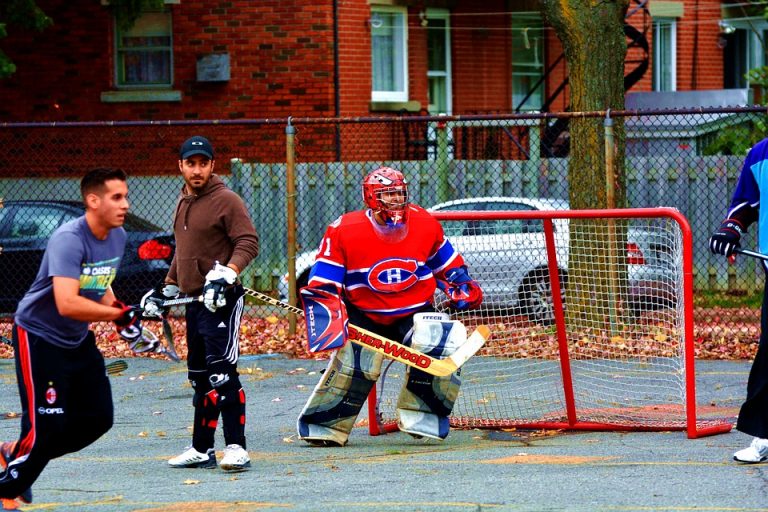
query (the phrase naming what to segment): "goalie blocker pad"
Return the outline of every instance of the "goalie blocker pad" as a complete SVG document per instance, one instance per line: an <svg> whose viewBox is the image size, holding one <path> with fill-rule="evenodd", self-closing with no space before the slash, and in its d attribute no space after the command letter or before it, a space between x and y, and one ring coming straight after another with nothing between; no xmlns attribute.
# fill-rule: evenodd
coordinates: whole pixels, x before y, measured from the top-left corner
<svg viewBox="0 0 768 512"><path fill-rule="evenodd" d="M460 380L457 373L446 377L436 377L412 368L407 368L406 381L399 395L397 405L398 428L402 431L418 437L422 436L442 440L446 438L450 430L449 418L460 388ZM434 357L447 357L454 353L467 339L466 327L459 320L450 320L446 313L419 313L414 316L414 323L410 338L410 346Z"/></svg>
<svg viewBox="0 0 768 512"><path fill-rule="evenodd" d="M309 352L317 352L336 349L344 345L348 336L348 320L345 305L336 291L335 287L304 287L299 292L304 312Z"/></svg>

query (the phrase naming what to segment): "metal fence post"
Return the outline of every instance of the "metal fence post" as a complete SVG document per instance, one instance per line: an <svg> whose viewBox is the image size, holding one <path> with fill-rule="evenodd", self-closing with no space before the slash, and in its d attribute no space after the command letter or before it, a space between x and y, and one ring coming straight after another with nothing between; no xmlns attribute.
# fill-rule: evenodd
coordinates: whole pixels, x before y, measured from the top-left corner
<svg viewBox="0 0 768 512"><path fill-rule="evenodd" d="M285 130L286 138L286 203L287 207L286 216L287 238L288 284L288 300L290 305L296 305L296 206L295 202L296 196L295 167L295 129L291 122L291 117L288 117ZM289 320L289 335L296 335L296 314L291 312L288 316Z"/></svg>
<svg viewBox="0 0 768 512"><path fill-rule="evenodd" d="M539 180L542 168L541 147L541 125L536 119L533 123L527 122L529 142L528 149L528 160L525 164L526 174L528 178L525 191L528 197L541 197L542 192L540 189Z"/></svg>
<svg viewBox="0 0 768 512"><path fill-rule="evenodd" d="M608 246L609 294L609 320L613 337L618 333L617 316L616 306L619 295L617 290L618 286L618 259L616 243L617 237L615 219L607 218L608 228ZM606 112L604 123L604 135L606 179L606 208L615 209L615 177L614 173L615 155L615 144L613 126L613 120L610 116L610 107Z"/></svg>
<svg viewBox="0 0 768 512"><path fill-rule="evenodd" d="M449 139L445 120L437 122L435 131L436 135L436 154L437 180L437 201L441 203L450 199L449 164Z"/></svg>
<svg viewBox="0 0 768 512"><path fill-rule="evenodd" d="M241 158L231 158L230 163L231 173L233 182L232 185L233 190L241 197L252 219L256 217L257 209L254 192L255 188L253 177L253 166L246 164ZM243 283L250 283L250 286L255 286L260 289L263 286L273 286L269 279L269 272L265 273L263 269L257 269L255 264L250 264L241 274L240 278ZM256 280L258 275L264 282L257 285Z"/></svg>
<svg viewBox="0 0 768 512"><path fill-rule="evenodd" d="M605 152L606 178L606 208L611 209L616 208L615 199L615 178L614 169L616 149L615 144L613 126L613 120L610 116L610 109L607 109L604 124Z"/></svg>

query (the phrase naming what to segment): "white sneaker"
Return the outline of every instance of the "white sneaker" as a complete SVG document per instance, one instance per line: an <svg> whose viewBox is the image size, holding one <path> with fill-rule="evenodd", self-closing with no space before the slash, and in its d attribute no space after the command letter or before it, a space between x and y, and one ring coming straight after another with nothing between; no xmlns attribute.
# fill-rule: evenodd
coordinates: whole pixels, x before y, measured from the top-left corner
<svg viewBox="0 0 768 512"><path fill-rule="evenodd" d="M220 463L221 470L235 472L240 471L244 471L250 468L250 458L247 451L237 444L230 444L224 450L224 455Z"/></svg>
<svg viewBox="0 0 768 512"><path fill-rule="evenodd" d="M208 449L206 453L198 452L195 448L190 446L186 451L179 455L168 460L168 464L172 467L177 468L213 468L217 466L214 448Z"/></svg>
<svg viewBox="0 0 768 512"><path fill-rule="evenodd" d="M752 441L749 447L735 452L733 456L734 460L746 463L759 463L765 461L768 457L768 439L759 438L755 437Z"/></svg>

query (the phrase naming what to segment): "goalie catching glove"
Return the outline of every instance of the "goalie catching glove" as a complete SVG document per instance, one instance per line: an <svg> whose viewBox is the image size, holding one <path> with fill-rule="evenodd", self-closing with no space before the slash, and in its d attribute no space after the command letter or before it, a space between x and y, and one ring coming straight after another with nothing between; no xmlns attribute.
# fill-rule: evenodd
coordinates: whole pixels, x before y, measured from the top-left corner
<svg viewBox="0 0 768 512"><path fill-rule="evenodd" d="M308 346L310 352L316 352L335 349L342 347L348 338L348 320L345 305L338 294L334 286L326 286L324 287L304 287L299 292L304 311L307 332Z"/></svg>
<svg viewBox="0 0 768 512"><path fill-rule="evenodd" d="M168 309L162 306L165 301L178 298L180 291L177 285L166 283L161 283L160 285L148 291L142 298L140 302L140 307L143 311L143 316L151 318L160 318Z"/></svg>
<svg viewBox="0 0 768 512"><path fill-rule="evenodd" d="M225 290L228 287L234 285L237 279L237 274L232 268L221 265L217 260L212 268L206 275L203 290L203 301L206 308L212 312L226 305Z"/></svg>
<svg viewBox="0 0 768 512"><path fill-rule="evenodd" d="M127 306L120 301L114 301L112 306L121 309L122 313L120 317L114 321L116 327L121 338L127 342L134 353L155 352L161 350L161 342L149 331L145 331L142 327L140 320L141 310L134 306ZM144 333L151 334L148 336Z"/></svg>
<svg viewBox="0 0 768 512"><path fill-rule="evenodd" d="M479 283L470 277L465 266L448 269L444 274L444 280L437 278L437 285L447 296L451 304L455 309L460 310L475 309L481 305L483 298L482 289L480 288Z"/></svg>

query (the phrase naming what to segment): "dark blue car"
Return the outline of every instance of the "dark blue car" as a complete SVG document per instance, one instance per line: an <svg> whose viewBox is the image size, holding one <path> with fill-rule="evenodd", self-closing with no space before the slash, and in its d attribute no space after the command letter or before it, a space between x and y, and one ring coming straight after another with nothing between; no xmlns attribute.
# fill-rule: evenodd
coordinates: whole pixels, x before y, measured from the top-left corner
<svg viewBox="0 0 768 512"><path fill-rule="evenodd" d="M38 271L49 237L58 226L84 214L83 203L75 201L52 201L20 200L0 202L0 292L0 313L13 313L18 302L31 285ZM175 246L173 234L131 213L126 216L124 227L127 233L126 252L113 286L117 298L128 304L137 304L145 292L164 278L170 265Z"/></svg>

